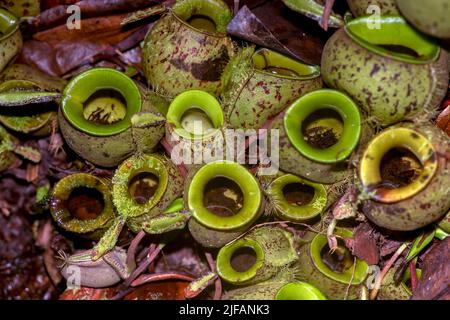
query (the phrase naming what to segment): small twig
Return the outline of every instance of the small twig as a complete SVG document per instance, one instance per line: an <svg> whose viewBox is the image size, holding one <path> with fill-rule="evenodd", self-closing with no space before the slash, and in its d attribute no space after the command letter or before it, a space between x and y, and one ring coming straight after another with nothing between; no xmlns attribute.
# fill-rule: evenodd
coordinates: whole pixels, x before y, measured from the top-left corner
<svg viewBox="0 0 450 320"><path fill-rule="evenodd" d="M161 252L162 256L162 260L164 264L165 267L168 268L169 268L169 264L168 263L165 255L163 251Z"/></svg>
<svg viewBox="0 0 450 320"><path fill-rule="evenodd" d="M450 153L448 152L442 153L444 152L436 152L436 154L440 157L450 161Z"/></svg>
<svg viewBox="0 0 450 320"><path fill-rule="evenodd" d="M164 244L159 244L153 252L149 252L146 260L140 264L138 268L126 279L125 284L128 287L139 275L143 273L156 257L157 257L161 250L164 246Z"/></svg>
<svg viewBox="0 0 450 320"><path fill-rule="evenodd" d="M416 259L414 259L410 262L409 266L411 279L411 288L413 293L414 293L417 287L417 282L418 282L416 270Z"/></svg>
<svg viewBox="0 0 450 320"><path fill-rule="evenodd" d="M234 0L234 15L236 15L238 13L240 4L240 0Z"/></svg>
<svg viewBox="0 0 450 320"><path fill-rule="evenodd" d="M191 282L195 280L193 277L186 274L183 274L175 272L166 272L168 273L150 274L145 274L140 276L131 283L131 287L135 287L144 284L158 281L169 280L182 280L186 281Z"/></svg>
<svg viewBox="0 0 450 320"><path fill-rule="evenodd" d="M205 289L213 284L217 280L218 276L219 275L216 275L209 280L208 280L204 286L205 287L200 288L197 290L189 290L191 289L189 285L185 290L185 298L188 299L192 299L200 295Z"/></svg>
<svg viewBox="0 0 450 320"><path fill-rule="evenodd" d="M333 235L334 231L337 224L337 219L333 218L327 229L327 238L329 249L330 247L330 252L332 253L338 248L338 244L336 236Z"/></svg>
<svg viewBox="0 0 450 320"><path fill-rule="evenodd" d="M122 299L127 295L133 291L133 289L131 288L122 288L122 290L117 294L113 297L112 296L111 300L120 300Z"/></svg>
<svg viewBox="0 0 450 320"><path fill-rule="evenodd" d="M387 263L383 269L381 273L377 278L376 280L374 289L371 291L370 296L370 300L374 300L377 296L378 292L379 291L383 280L385 276L389 270L398 258L408 246L408 244L404 243L397 250Z"/></svg>
<svg viewBox="0 0 450 320"><path fill-rule="evenodd" d="M51 153L52 155L56 157L59 152L64 150L63 149L63 144L60 136L57 136L58 124L57 119L53 119L50 124L51 128L50 143L49 141L48 149Z"/></svg>
<svg viewBox="0 0 450 320"><path fill-rule="evenodd" d="M326 2L323 14L321 23L320 24L325 31L328 31L328 26L331 13L332 9L334 5L335 0L326 0Z"/></svg>
<svg viewBox="0 0 450 320"><path fill-rule="evenodd" d="M303 223L298 222L284 221L274 221L270 222L267 222L255 225L246 232L229 242L232 243L244 237L249 233L255 229L263 226L272 225L286 225L288 224L299 225L303 226L307 228L313 232L319 234L325 234L325 232L319 231L308 225Z"/></svg>
<svg viewBox="0 0 450 320"><path fill-rule="evenodd" d="M353 269L351 278L346 289L345 296L344 295L344 300L347 300L349 292L351 286L355 275L356 269L356 257L354 257L353 265Z"/></svg>
<svg viewBox="0 0 450 320"><path fill-rule="evenodd" d="M220 277L217 277L217 278L214 283L215 285L215 291L214 295L213 300L221 300L222 292L222 286ZM212 256L209 252L205 252L205 256L207 260L210 270L215 273L216 271L216 265L214 260Z"/></svg>
<svg viewBox="0 0 450 320"><path fill-rule="evenodd" d="M131 61L128 60L130 59L127 59L123 52L122 52L118 49L116 49L115 52L117 55L119 60L126 64L127 66L131 66L135 68L139 73L140 75L144 75L144 73L141 66Z"/></svg>
<svg viewBox="0 0 450 320"><path fill-rule="evenodd" d="M442 298L447 296L450 292L450 288L448 286L444 288L431 300L440 300Z"/></svg>
<svg viewBox="0 0 450 320"><path fill-rule="evenodd" d="M154 246L156 245L152 244L150 246L145 248L140 252L136 261L139 262L143 260L148 254L148 253L153 251L154 250Z"/></svg>
<svg viewBox="0 0 450 320"><path fill-rule="evenodd" d="M128 249L127 254L127 261L126 259L127 266L135 265L136 261L135 258L137 249L139 244L144 237L145 235L145 233L142 229L135 237L132 241Z"/></svg>

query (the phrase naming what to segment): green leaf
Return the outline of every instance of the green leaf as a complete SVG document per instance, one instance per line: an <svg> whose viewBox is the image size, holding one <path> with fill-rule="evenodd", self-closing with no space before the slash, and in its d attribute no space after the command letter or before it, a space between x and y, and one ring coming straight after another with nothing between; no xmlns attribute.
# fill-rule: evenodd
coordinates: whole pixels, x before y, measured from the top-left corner
<svg viewBox="0 0 450 320"><path fill-rule="evenodd" d="M59 101L61 94L53 92L27 91L9 91L0 93L0 107L20 107L29 108L30 105L37 104L46 103L54 101Z"/></svg>
<svg viewBox="0 0 450 320"><path fill-rule="evenodd" d="M45 212L49 209L50 191L50 186L48 182L43 185L38 187L36 190L35 203L32 205L30 213L32 215L36 215L41 214Z"/></svg>
<svg viewBox="0 0 450 320"><path fill-rule="evenodd" d="M435 237L438 239L442 241L443 240L447 237L449 236L449 234L439 227L437 227L435 231Z"/></svg>
<svg viewBox="0 0 450 320"><path fill-rule="evenodd" d="M407 257L406 261L409 262L420 254L423 249L432 241L435 235L436 230L433 230L427 233L423 233L418 237L415 240L412 245Z"/></svg>
<svg viewBox="0 0 450 320"><path fill-rule="evenodd" d="M321 4L315 0L282 0L286 6L292 10L300 13L308 17L317 21L321 20L324 13L325 7ZM336 28L340 27L344 25L344 21L342 17L336 13L332 12L329 18L329 26Z"/></svg>
<svg viewBox="0 0 450 320"><path fill-rule="evenodd" d="M181 211L183 208L184 200L183 198L179 198L175 200L165 209L164 213L173 213L179 211Z"/></svg>
<svg viewBox="0 0 450 320"><path fill-rule="evenodd" d="M171 231L183 229L190 217L190 213L178 212L173 212L175 213L163 214L159 215L151 219L143 224L142 228L146 233L151 234L162 234Z"/></svg>
<svg viewBox="0 0 450 320"><path fill-rule="evenodd" d="M38 203L41 201L45 200L49 193L50 187L48 183L44 184L46 185L41 186L36 189L36 203Z"/></svg>
<svg viewBox="0 0 450 320"><path fill-rule="evenodd" d="M187 288L185 290L185 294L187 298L193 298L197 296L202 292L209 286L210 286L217 277L217 273L210 272L209 273L191 282Z"/></svg>

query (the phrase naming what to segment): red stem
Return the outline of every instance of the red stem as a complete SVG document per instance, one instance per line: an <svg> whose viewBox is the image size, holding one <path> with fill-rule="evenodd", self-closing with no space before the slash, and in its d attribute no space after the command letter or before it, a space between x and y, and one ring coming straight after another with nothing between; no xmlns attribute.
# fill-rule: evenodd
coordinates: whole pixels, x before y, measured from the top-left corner
<svg viewBox="0 0 450 320"><path fill-rule="evenodd" d="M222 286L221 282L220 277L217 277L217 278L214 283L215 283L215 291L214 295L213 300L220 300L222 295ZM216 272L216 267L215 262L211 254L207 252L205 252L205 255L209 266L212 272Z"/></svg>
<svg viewBox="0 0 450 320"><path fill-rule="evenodd" d="M234 7L233 12L235 16L239 10L240 2L240 0L234 0Z"/></svg>
<svg viewBox="0 0 450 320"><path fill-rule="evenodd" d="M188 299L192 299L196 297L201 294L204 290L206 288L213 284L217 279L218 276L215 276L215 277L209 280L205 286L205 287L199 290L195 291L190 291L188 286L185 290L185 297Z"/></svg>
<svg viewBox="0 0 450 320"><path fill-rule="evenodd" d="M131 283L131 286L134 287L139 286L143 284L148 283L159 281L168 280L182 280L186 281L191 282L195 280L194 278L188 275L175 272L166 272L168 273L150 274L145 274L140 276Z"/></svg>
<svg viewBox="0 0 450 320"><path fill-rule="evenodd" d="M407 245L403 243L397 250L393 255L388 261L377 278L376 280L375 287L370 294L370 299L373 300L377 297L378 291L379 291L384 278L387 273L392 266L398 258L403 252L406 249Z"/></svg>
<svg viewBox="0 0 450 320"><path fill-rule="evenodd" d="M416 265L414 259L410 262L409 266L411 278L411 288L413 293L414 293L417 287L417 282L418 282L416 270Z"/></svg>
<svg viewBox="0 0 450 320"><path fill-rule="evenodd" d="M130 286L130 285L139 275L143 273L152 262L158 255L162 249L164 245L160 245L152 252L149 251L147 259L142 263L139 266L130 276L125 282L125 286Z"/></svg>
<svg viewBox="0 0 450 320"><path fill-rule="evenodd" d="M148 254L149 252L153 251L153 248L149 247L147 247L142 250L141 251L138 255L137 259L135 260L138 262L142 261Z"/></svg>
<svg viewBox="0 0 450 320"><path fill-rule="evenodd" d="M324 12L322 18L322 25L321 23L322 28L326 31L328 30L328 26L329 20L334 3L335 0L326 0L326 2Z"/></svg>
<svg viewBox="0 0 450 320"><path fill-rule="evenodd" d="M132 241L128 249L127 254L127 265L129 266L135 263L136 250L137 250L139 244L145 235L145 233L142 229L135 237Z"/></svg>

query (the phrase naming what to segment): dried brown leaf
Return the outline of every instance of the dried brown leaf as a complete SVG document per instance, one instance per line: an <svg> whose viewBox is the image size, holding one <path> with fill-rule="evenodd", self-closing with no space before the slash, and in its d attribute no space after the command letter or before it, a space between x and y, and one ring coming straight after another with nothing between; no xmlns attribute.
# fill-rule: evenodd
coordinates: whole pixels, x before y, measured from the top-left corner
<svg viewBox="0 0 450 320"><path fill-rule="evenodd" d="M281 1L268 1L252 10L245 6L242 8L229 24L227 29L228 33L245 40L283 53L311 64L320 64L321 54L326 41L331 34L324 31L313 21L302 15L289 10Z"/></svg>
<svg viewBox="0 0 450 320"><path fill-rule="evenodd" d="M450 300L450 237L447 238L434 247L425 257L422 266L422 275L412 299L415 300Z"/></svg>

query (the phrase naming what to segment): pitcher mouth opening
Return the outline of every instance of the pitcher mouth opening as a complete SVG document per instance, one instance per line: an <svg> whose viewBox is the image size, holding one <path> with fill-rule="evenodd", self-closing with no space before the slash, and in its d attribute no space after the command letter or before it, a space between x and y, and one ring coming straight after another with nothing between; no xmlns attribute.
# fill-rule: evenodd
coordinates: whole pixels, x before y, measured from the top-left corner
<svg viewBox="0 0 450 320"><path fill-rule="evenodd" d="M206 15L197 14L192 16L191 16L186 22L196 29L203 30L207 32L216 33L217 29L215 21Z"/></svg>
<svg viewBox="0 0 450 320"><path fill-rule="evenodd" d="M294 221L308 221L320 215L326 207L327 201L327 192L324 186L321 184L311 182L291 174L286 174L274 180L269 186L267 192L275 207L275 213L279 218Z"/></svg>
<svg viewBox="0 0 450 320"><path fill-rule="evenodd" d="M53 189L50 205L50 211L56 223L61 227L66 230L77 233L88 233L104 227L110 221L114 218L113 208L109 186L102 180L89 174L81 173L77 173L65 177L58 182Z"/></svg>
<svg viewBox="0 0 450 320"><path fill-rule="evenodd" d="M325 245L322 249L320 253L322 261L331 271L337 273L341 274L353 267L353 258L348 248L344 244L342 239L338 239L338 244L337 248L333 251L331 251L329 246Z"/></svg>
<svg viewBox="0 0 450 320"><path fill-rule="evenodd" d="M207 135L212 130L216 129L213 124L211 120L205 112L200 108L195 107L197 106L192 106L192 108L187 110L183 115L181 121L181 125L184 130L191 134L196 134L200 133L201 135L205 134ZM198 126L198 129L195 127Z"/></svg>
<svg viewBox="0 0 450 320"><path fill-rule="evenodd" d="M344 128L344 124L342 118L339 113L332 109L325 109L327 108L315 111L306 118L302 124L302 133L307 143L314 148L319 149L328 149L337 143L341 137Z"/></svg>
<svg viewBox="0 0 450 320"><path fill-rule="evenodd" d="M305 282L292 282L287 284L280 288L276 295L276 300L326 300L326 298L320 290L313 286Z"/></svg>
<svg viewBox="0 0 450 320"><path fill-rule="evenodd" d="M295 206L303 206L309 204L313 199L315 194L315 190L313 187L300 183L289 183L283 187L282 191L285 199L290 205Z"/></svg>
<svg viewBox="0 0 450 320"><path fill-rule="evenodd" d="M91 135L100 136L108 136L117 134L127 130L131 127L131 119L133 115L140 112L142 103L140 91L135 83L131 79L121 72L107 68L94 68L80 74L70 81L64 91L61 103L61 109L66 119L77 129Z"/></svg>
<svg viewBox="0 0 450 320"><path fill-rule="evenodd" d="M145 155L134 156L124 161L118 168L112 180L113 187L112 189L113 201L119 214L126 217L137 217L150 211L161 199L166 191L169 179L169 174L163 161L159 156L149 154Z"/></svg>
<svg viewBox="0 0 450 320"><path fill-rule="evenodd" d="M261 72L271 76L283 78L304 80L308 79L312 79L320 76L320 66L308 65L268 49L261 49L252 54L252 61L253 67L257 72Z"/></svg>
<svg viewBox="0 0 450 320"><path fill-rule="evenodd" d="M335 252L331 252L328 244L327 237L321 234L316 235L310 245L310 255L314 265L324 275L338 282L348 285L348 284L357 285L361 283L365 280L368 270L368 266L366 262L353 256L347 247L346 247L342 238L350 238L353 236L350 230L338 228L339 229L335 229L335 234L339 236L338 247Z"/></svg>
<svg viewBox="0 0 450 320"><path fill-rule="evenodd" d="M235 251L233 253L230 260L230 264L233 269L238 272L244 272L248 270L254 265L255 265L257 259L257 255L255 251L252 247L246 246L239 248Z"/></svg>
<svg viewBox="0 0 450 320"><path fill-rule="evenodd" d="M352 20L346 25L345 30L350 37L361 46L377 54L405 62L416 64L425 64L437 60L440 53L440 47L429 38L423 35L408 24L404 18L400 16L393 16L369 17L365 16ZM375 23L379 24L379 28L370 28Z"/></svg>
<svg viewBox="0 0 450 320"><path fill-rule="evenodd" d="M198 32L214 35L218 34L223 35L226 31L227 26L233 17L227 4L220 0L182 0L184 1L179 1L171 8L176 18Z"/></svg>
<svg viewBox="0 0 450 320"><path fill-rule="evenodd" d="M368 145L363 155L360 165L359 173L365 192L374 200L385 203L393 203L408 199L424 189L435 175L437 168L437 158L434 147L430 141L418 132L411 129L401 127L386 130L373 139Z"/></svg>
<svg viewBox="0 0 450 320"><path fill-rule="evenodd" d="M118 122L124 119L127 113L127 104L125 99L121 93L115 90L109 89L102 89L94 93L84 102L83 115L86 120L101 125L110 125Z"/></svg>
<svg viewBox="0 0 450 320"><path fill-rule="evenodd" d="M352 153L358 144L361 133L361 117L357 106L349 97L339 91L327 89L323 89L308 93L300 98L291 105L286 112L284 119L284 124L287 136L294 147L304 156L319 163L334 164L341 162L348 158Z"/></svg>
<svg viewBox="0 0 450 320"><path fill-rule="evenodd" d="M252 279L257 275L258 269L262 266L264 259L264 250L259 243L251 239L239 239L221 248L217 257L217 270L221 278L230 283L235 284L244 284Z"/></svg>
<svg viewBox="0 0 450 320"><path fill-rule="evenodd" d="M85 187L78 187L73 190L66 201L66 206L71 216L76 219L81 220L92 220L97 218L101 213L104 209L105 205L102 193L95 188Z"/></svg>
<svg viewBox="0 0 450 320"><path fill-rule="evenodd" d="M406 186L415 181L419 176L423 169L423 166L418 158L410 150L403 148L393 148L386 153L383 157L380 164L380 172L382 181L380 184L384 185L387 188L391 188L393 189Z"/></svg>
<svg viewBox="0 0 450 320"><path fill-rule="evenodd" d="M257 219L261 213L262 199L261 191L258 183L254 176L244 167L237 163L229 161L215 161L205 165L196 172L189 186L188 195L188 206L194 217L198 222L207 227L216 230L235 230L248 225Z"/></svg>
<svg viewBox="0 0 450 320"><path fill-rule="evenodd" d="M210 211L220 217L230 217L239 213L243 206L244 200L244 196L242 191L238 184L231 180L225 177L215 177L206 184L203 197L204 201L204 206Z"/></svg>
<svg viewBox="0 0 450 320"><path fill-rule="evenodd" d="M171 124L174 128L174 132L183 138L199 140L215 135L224 125L224 117L221 106L216 98L207 92L200 90L188 90L178 95L172 102L169 107L167 114L167 122Z"/></svg>
<svg viewBox="0 0 450 320"><path fill-rule="evenodd" d="M141 172L132 178L129 183L129 194L137 204L142 205L148 202L155 194L158 188L159 184L159 180L158 176L152 173L148 172Z"/></svg>

